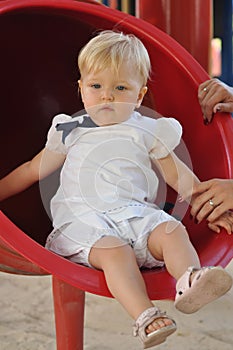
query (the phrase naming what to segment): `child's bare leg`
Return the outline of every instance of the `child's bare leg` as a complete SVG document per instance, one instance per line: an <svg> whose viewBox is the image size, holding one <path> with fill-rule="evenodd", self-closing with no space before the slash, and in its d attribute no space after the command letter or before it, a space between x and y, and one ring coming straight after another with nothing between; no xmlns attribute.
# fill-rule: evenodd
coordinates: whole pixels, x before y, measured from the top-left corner
<svg viewBox="0 0 233 350"><path fill-rule="evenodd" d="M201 269L198 256L194 248L191 243L184 227L180 224L170 222L159 225L151 234L148 241L148 246L153 256L164 261L168 271L178 281L177 286L177 292L175 300L175 307L182 312L187 313L192 313L197 311L206 304L215 300L226 293L232 287L232 278L225 270L220 267L206 267ZM187 269L190 267L194 267L197 269Z"/></svg>
<svg viewBox="0 0 233 350"><path fill-rule="evenodd" d="M124 244L118 239L114 237L105 237L100 239L91 250L89 257L89 261L93 267L103 270L104 272L107 284L112 294L121 304L127 311L135 321L141 313L150 307L154 306L148 297L144 281L136 261L135 255L132 249L129 245ZM156 320L155 326L151 330L148 326L148 333L153 330L170 324L173 322L168 318Z"/></svg>
<svg viewBox="0 0 233 350"><path fill-rule="evenodd" d="M167 269L170 274L177 280L184 274L188 267L193 266L200 268L200 263L199 258L195 250L183 225L176 222L169 221L161 224L154 229L150 235L148 241L148 247L151 253L156 259L164 261Z"/></svg>

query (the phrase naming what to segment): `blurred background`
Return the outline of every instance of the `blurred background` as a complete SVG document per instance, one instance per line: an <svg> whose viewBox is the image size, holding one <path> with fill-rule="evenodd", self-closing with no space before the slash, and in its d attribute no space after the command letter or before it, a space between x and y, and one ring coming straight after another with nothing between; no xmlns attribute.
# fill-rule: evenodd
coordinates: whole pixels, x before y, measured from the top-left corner
<svg viewBox="0 0 233 350"><path fill-rule="evenodd" d="M156 26L177 40L181 45L187 49L212 77L216 77L233 86L232 51L233 47L232 42L232 20L233 0L95 0L107 6L141 18Z"/></svg>

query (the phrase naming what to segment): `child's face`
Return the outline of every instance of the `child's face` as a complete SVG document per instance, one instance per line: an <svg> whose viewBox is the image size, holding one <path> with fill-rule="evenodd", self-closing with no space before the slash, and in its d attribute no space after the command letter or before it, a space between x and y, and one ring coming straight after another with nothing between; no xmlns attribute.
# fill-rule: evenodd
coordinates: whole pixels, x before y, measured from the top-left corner
<svg viewBox="0 0 233 350"><path fill-rule="evenodd" d="M82 99L86 111L97 125L108 125L120 123L128 119L136 107L139 107L147 90L147 87L143 85L141 76L135 68L128 63L124 63L117 74L110 69L112 68L107 68L102 71L96 72L82 72L82 77L79 83Z"/></svg>

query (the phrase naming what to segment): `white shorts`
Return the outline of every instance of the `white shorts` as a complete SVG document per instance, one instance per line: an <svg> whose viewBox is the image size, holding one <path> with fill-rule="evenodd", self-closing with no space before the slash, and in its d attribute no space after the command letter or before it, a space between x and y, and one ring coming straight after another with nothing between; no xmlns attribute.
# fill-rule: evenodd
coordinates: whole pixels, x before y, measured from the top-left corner
<svg viewBox="0 0 233 350"><path fill-rule="evenodd" d="M89 254L91 249L98 240L106 236L113 236L119 238L122 242L130 245L134 251L136 258L139 267L151 268L164 266L164 262L156 260L149 252L147 244L148 238L151 232L159 225L164 222L176 222L180 225L183 225L173 217L162 210L152 207L143 207L143 216L137 217L132 217L119 221L119 215L115 215L114 211L110 211L103 213L94 212L86 214L76 219L74 222L65 224L61 227L53 230L47 239L46 248L74 262L91 267L89 260Z"/></svg>

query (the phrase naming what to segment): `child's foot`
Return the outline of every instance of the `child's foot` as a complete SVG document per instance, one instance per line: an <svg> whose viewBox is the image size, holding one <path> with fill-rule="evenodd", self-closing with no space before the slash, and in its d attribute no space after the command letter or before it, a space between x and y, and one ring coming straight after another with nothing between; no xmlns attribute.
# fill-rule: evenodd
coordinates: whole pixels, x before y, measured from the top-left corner
<svg viewBox="0 0 233 350"><path fill-rule="evenodd" d="M233 281L231 275L225 271L222 267L206 267L199 269L194 268L190 267L178 281L176 287L177 292L175 302L175 307L180 311L188 314L193 313L197 311L202 307L207 304L215 300L223 295L229 291L232 286Z"/></svg>
<svg viewBox="0 0 233 350"><path fill-rule="evenodd" d="M152 321L145 329L146 334L150 334L150 333L159 329L173 324L174 320L173 322L170 318L166 317L163 317L165 318L157 318Z"/></svg>
<svg viewBox="0 0 233 350"><path fill-rule="evenodd" d="M137 319L133 328L133 335L139 337L143 343L144 349L163 343L169 335L176 331L176 323L171 319L167 316L165 312L161 312L157 307L151 307L143 312Z"/></svg>

